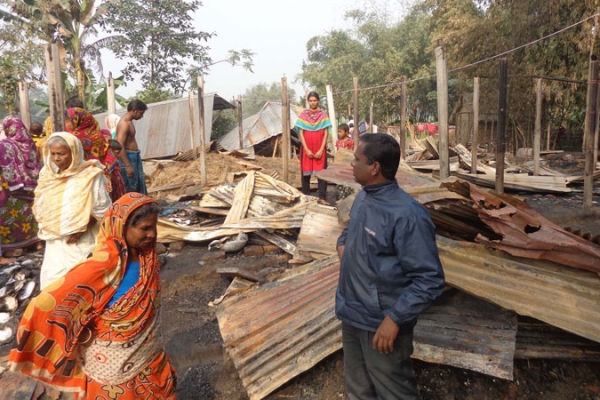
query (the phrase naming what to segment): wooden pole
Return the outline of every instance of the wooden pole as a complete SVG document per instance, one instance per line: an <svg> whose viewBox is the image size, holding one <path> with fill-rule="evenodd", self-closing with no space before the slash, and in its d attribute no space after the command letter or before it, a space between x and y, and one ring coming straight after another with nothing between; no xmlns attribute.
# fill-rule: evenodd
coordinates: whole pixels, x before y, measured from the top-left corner
<svg viewBox="0 0 600 400"><path fill-rule="evenodd" d="M374 103L372 102L370 103L369 118L369 125L370 131L368 132L373 132L373 119L374 107Z"/></svg>
<svg viewBox="0 0 600 400"><path fill-rule="evenodd" d="M500 61L499 86L499 104L498 115L497 138L496 163L496 182L495 189L498 194L504 194L504 168L505 146L507 111L507 90L508 68L508 62L506 58L501 58Z"/></svg>
<svg viewBox="0 0 600 400"><path fill-rule="evenodd" d="M107 102L108 114L115 114L116 112L116 102L115 89L114 80L112 76L112 72L110 72L109 75L107 82Z"/></svg>
<svg viewBox="0 0 600 400"><path fill-rule="evenodd" d="M447 62L443 46L443 41L439 38L438 44L435 50L436 60L437 82L438 121L438 127L440 139L439 144L440 166L440 179L445 181L449 176L449 152L448 121L448 90L447 67Z"/></svg>
<svg viewBox="0 0 600 400"><path fill-rule="evenodd" d="M205 134L204 101L204 82L202 76L198 76L197 80L198 92L198 106L199 122L200 144L200 164L201 180L201 184L204 188L207 184L206 158L205 149Z"/></svg>
<svg viewBox="0 0 600 400"><path fill-rule="evenodd" d="M20 112L21 120L27 129L29 130L31 123L31 117L29 103L28 85L25 81L21 80L19 83Z"/></svg>
<svg viewBox="0 0 600 400"><path fill-rule="evenodd" d="M353 99L354 131L353 129L354 135L353 139L355 143L355 147L358 147L359 139L359 90L358 92L359 86L359 77L353 77L353 84L354 88Z"/></svg>
<svg viewBox="0 0 600 400"><path fill-rule="evenodd" d="M595 130L594 134L593 155L593 159L594 171L598 169L597 167L598 163L598 149L600 129L600 112L597 111L600 109L600 82L599 85L596 104L596 108L597 112Z"/></svg>
<svg viewBox="0 0 600 400"><path fill-rule="evenodd" d="M290 105L288 93L287 79L284 75L281 80L282 94L282 141L281 146L283 174L283 181L289 184L289 169L290 147Z"/></svg>
<svg viewBox="0 0 600 400"><path fill-rule="evenodd" d="M549 151L550 151L550 144L551 130L551 126L552 125L548 124L547 131L547 143L546 150Z"/></svg>
<svg viewBox="0 0 600 400"><path fill-rule="evenodd" d="M310 109L310 107L308 101L308 97L309 91L307 90L305 90L305 107L306 109Z"/></svg>
<svg viewBox="0 0 600 400"><path fill-rule="evenodd" d="M242 99L242 95L240 94L237 99L238 109L238 116L237 114L238 119L239 141L239 148L240 150L244 148L243 142L244 138L243 118Z"/></svg>
<svg viewBox="0 0 600 400"><path fill-rule="evenodd" d="M585 154L586 158L584 176L584 209L592 209L593 187L593 176L595 161L593 159L594 151L593 146L594 142L593 137L595 131L597 118L598 75L599 71L598 61L594 60L590 62L588 84L588 88L586 106L586 118L584 142L585 144Z"/></svg>
<svg viewBox="0 0 600 400"><path fill-rule="evenodd" d="M471 168L471 172L474 176L477 174L478 156L479 134L479 126L480 104L480 78L475 76L474 80L473 103L473 133L471 149L472 155Z"/></svg>
<svg viewBox="0 0 600 400"><path fill-rule="evenodd" d="M45 53L47 73L50 114L52 121L53 132L60 132L65 131L64 114L64 108L65 104L62 83L62 79L60 65L59 51L57 43L49 43L45 48Z"/></svg>
<svg viewBox="0 0 600 400"><path fill-rule="evenodd" d="M194 98L194 94L193 90L189 90L189 107L190 125L190 129L191 143L193 155L194 160L197 160L198 156L197 153L196 136L195 121L194 102L195 102Z"/></svg>
<svg viewBox="0 0 600 400"><path fill-rule="evenodd" d="M536 103L536 115L534 137L533 153L534 157L534 176L539 176L539 171L540 155L541 145L542 123L542 78L537 78Z"/></svg>
<svg viewBox="0 0 600 400"><path fill-rule="evenodd" d="M350 104L348 104L348 119L351 119L352 117L352 105Z"/></svg>
<svg viewBox="0 0 600 400"><path fill-rule="evenodd" d="M327 98L328 114L330 118L332 125L331 132L332 140L334 145L333 147L334 155L337 150L335 144L338 139L338 127L334 103L332 87L331 85L326 85L326 94Z"/></svg>
<svg viewBox="0 0 600 400"><path fill-rule="evenodd" d="M407 148L406 143L406 126L407 88L406 80L405 76L401 76L401 89L400 114L400 130L399 135L401 154L401 159L406 159L406 152Z"/></svg>

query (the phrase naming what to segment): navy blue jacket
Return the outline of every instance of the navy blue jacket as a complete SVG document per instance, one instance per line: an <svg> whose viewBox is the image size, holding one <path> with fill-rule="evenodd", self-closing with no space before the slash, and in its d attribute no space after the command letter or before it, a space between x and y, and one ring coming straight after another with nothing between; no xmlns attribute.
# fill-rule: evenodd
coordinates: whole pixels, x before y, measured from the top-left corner
<svg viewBox="0 0 600 400"><path fill-rule="evenodd" d="M375 332L387 314L400 327L400 335L411 333L418 316L443 292L444 276L435 240L435 228L426 209L398 186L397 181L393 181L365 187L357 196L351 210L349 223L338 240L337 246L346 245L341 262L340 278L336 296L336 315L342 322L357 328Z"/></svg>

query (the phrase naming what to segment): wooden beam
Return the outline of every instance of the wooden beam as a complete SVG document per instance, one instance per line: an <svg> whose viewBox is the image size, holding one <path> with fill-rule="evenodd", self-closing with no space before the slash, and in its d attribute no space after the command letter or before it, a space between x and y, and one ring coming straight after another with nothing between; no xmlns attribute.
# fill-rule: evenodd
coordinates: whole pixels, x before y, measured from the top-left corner
<svg viewBox="0 0 600 400"><path fill-rule="evenodd" d="M475 76L474 80L473 101L473 134L471 143L471 173L475 175L477 172L477 166L478 154L477 154L479 142L479 121L480 99L480 78Z"/></svg>
<svg viewBox="0 0 600 400"><path fill-rule="evenodd" d="M541 145L542 119L542 80L540 77L537 81L536 94L536 118L535 122L534 143L533 149L534 157L534 176L539 176L540 150Z"/></svg>
<svg viewBox="0 0 600 400"><path fill-rule="evenodd" d="M45 48L45 53L48 84L48 90L50 111L50 115L52 119L52 126L53 132L61 132L65 130L64 115L64 109L65 103L62 82L59 51L57 43L49 43Z"/></svg>
<svg viewBox="0 0 600 400"><path fill-rule="evenodd" d="M358 147L359 139L359 129L358 131L359 123L359 78L354 76L353 81L354 92L353 95L353 103L354 127L353 131L354 135L353 139L356 147Z"/></svg>
<svg viewBox="0 0 600 400"><path fill-rule="evenodd" d="M204 82L202 76L197 76L198 96L198 107L199 121L200 143L201 150L200 155L200 161L201 183L203 187L207 185L206 157L205 146L205 139L204 106Z"/></svg>
<svg viewBox="0 0 600 400"><path fill-rule="evenodd" d="M107 105L108 111L107 109L108 114L115 114L116 112L116 100L114 80L112 76L112 72L110 72L107 81Z"/></svg>
<svg viewBox="0 0 600 400"><path fill-rule="evenodd" d="M331 131L331 135L333 144L333 148L334 154L338 151L335 145L338 139L338 127L334 103L332 87L331 85L326 85L326 94L327 98L328 114L332 124Z"/></svg>
<svg viewBox="0 0 600 400"><path fill-rule="evenodd" d="M282 77L281 83L282 87L282 143L281 147L282 157L283 181L289 184L289 178L290 136L290 105L288 92L287 79L286 77Z"/></svg>
<svg viewBox="0 0 600 400"><path fill-rule="evenodd" d="M505 148L506 127L507 113L507 88L508 60L505 58L500 59L499 84L499 100L498 117L497 138L496 161L496 182L495 189L498 194L504 194L504 170Z"/></svg>
<svg viewBox="0 0 600 400"><path fill-rule="evenodd" d="M189 106L190 128L190 135L192 148L193 160L197 160L198 157L196 149L197 149L195 134L196 133L195 120L194 94L193 90L189 90Z"/></svg>
<svg viewBox="0 0 600 400"><path fill-rule="evenodd" d="M584 138L586 162L585 160L584 183L584 209L592 209L593 183L593 176L596 160L593 160L594 152L593 146L594 144L594 135L596 127L597 115L598 78L599 72L598 61L594 60L590 62L588 82L587 102L586 111L585 140Z"/></svg>
<svg viewBox="0 0 600 400"><path fill-rule="evenodd" d="M270 233L264 230L260 230L255 233L256 235L279 247L285 252L293 256L296 251L296 246L281 236L273 233Z"/></svg>
<svg viewBox="0 0 600 400"><path fill-rule="evenodd" d="M438 39L438 44L435 50L436 60L437 82L438 123L439 136L440 140L439 144L440 162L440 179L445 181L449 176L449 148L448 125L448 91L447 62L442 39Z"/></svg>
<svg viewBox="0 0 600 400"><path fill-rule="evenodd" d="M31 116L29 104L28 83L23 80L22 79L19 83L20 112L21 120L25 126L29 131L31 122Z"/></svg>
<svg viewBox="0 0 600 400"><path fill-rule="evenodd" d="M401 154L402 159L406 159L407 146L406 145L406 124L407 90L406 77L402 75L401 82L401 90L402 90L400 106L400 130L399 135Z"/></svg>
<svg viewBox="0 0 600 400"><path fill-rule="evenodd" d="M244 136L243 121L242 100L242 95L240 94L237 99L238 109L238 116L237 114L238 119L239 141L239 149L243 149L243 142Z"/></svg>

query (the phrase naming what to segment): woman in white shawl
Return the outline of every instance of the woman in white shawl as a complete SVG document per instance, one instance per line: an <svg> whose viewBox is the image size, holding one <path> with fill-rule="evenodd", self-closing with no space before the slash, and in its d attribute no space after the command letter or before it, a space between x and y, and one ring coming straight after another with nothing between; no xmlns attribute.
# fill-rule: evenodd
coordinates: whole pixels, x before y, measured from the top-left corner
<svg viewBox="0 0 600 400"><path fill-rule="evenodd" d="M42 155L44 166L41 170L36 190L33 211L39 227L39 238L46 240L45 253L40 275L40 285L42 289L55 280L65 275L73 266L86 259L94 247L99 228L97 222L101 220L106 210L111 204L111 199L105 188L105 178L102 165L96 160L85 161L82 144L78 138L67 132L58 132L51 135L43 146Z"/></svg>

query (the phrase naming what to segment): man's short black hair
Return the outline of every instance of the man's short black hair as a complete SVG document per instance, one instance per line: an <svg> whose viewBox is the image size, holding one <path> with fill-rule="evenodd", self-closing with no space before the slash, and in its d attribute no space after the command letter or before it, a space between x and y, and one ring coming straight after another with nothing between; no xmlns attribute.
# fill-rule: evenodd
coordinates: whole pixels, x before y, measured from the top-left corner
<svg viewBox="0 0 600 400"><path fill-rule="evenodd" d="M119 151L123 149L122 145L117 140L111 139L109 141L109 145L112 150Z"/></svg>
<svg viewBox="0 0 600 400"><path fill-rule="evenodd" d="M66 104L68 109L73 108L84 108L83 102L77 98L76 97L68 100Z"/></svg>
<svg viewBox="0 0 600 400"><path fill-rule="evenodd" d="M387 134L381 134L365 134L360 136L360 142L364 144L363 149L363 153L367 159L369 164L372 164L377 161L381 167L382 175L389 180L394 180L397 172L400 161L400 147L397 141L391 136Z"/></svg>
<svg viewBox="0 0 600 400"><path fill-rule="evenodd" d="M148 107L142 100L137 99L132 101L128 104L127 109L128 112L135 111L145 111L149 108Z"/></svg>

